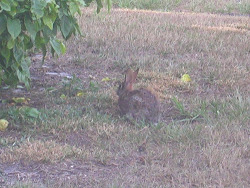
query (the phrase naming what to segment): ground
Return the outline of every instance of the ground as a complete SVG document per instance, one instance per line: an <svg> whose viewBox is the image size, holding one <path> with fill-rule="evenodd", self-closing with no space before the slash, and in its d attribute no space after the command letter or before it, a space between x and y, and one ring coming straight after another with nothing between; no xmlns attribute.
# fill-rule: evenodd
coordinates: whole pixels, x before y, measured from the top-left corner
<svg viewBox="0 0 250 188"><path fill-rule="evenodd" d="M8 119L10 124L6 131L0 133L0 187L7 187L250 187L250 120L249 113L250 76L249 16L240 15L236 16L185 12L163 12L139 10L113 9L109 15L104 11L98 15L91 8L83 10L83 15L78 18L85 37L76 36L65 43L68 50L64 57L57 58L47 57L44 64L41 64L41 54L31 53L32 65L31 69L32 85L30 92L23 88L11 89L1 88L0 118ZM128 67L140 69L135 88L146 87L158 97L161 108L161 118L159 124L154 126L141 123L133 124L119 115L116 92L118 81L123 79L123 73ZM39 118L34 119L20 110L24 105L38 109L40 113ZM12 97L24 97L28 99L25 105L13 103ZM188 73L193 81L187 83L181 82L181 75Z"/></svg>

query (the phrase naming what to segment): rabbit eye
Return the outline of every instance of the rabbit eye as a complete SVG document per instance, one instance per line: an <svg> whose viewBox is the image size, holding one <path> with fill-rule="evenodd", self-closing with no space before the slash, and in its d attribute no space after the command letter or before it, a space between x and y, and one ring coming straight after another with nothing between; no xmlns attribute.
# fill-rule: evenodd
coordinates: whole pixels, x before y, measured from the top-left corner
<svg viewBox="0 0 250 188"><path fill-rule="evenodd" d="M122 89L122 85L123 84L119 83L118 89Z"/></svg>
<svg viewBox="0 0 250 188"><path fill-rule="evenodd" d="M121 84L120 87L120 89L123 89L123 84Z"/></svg>

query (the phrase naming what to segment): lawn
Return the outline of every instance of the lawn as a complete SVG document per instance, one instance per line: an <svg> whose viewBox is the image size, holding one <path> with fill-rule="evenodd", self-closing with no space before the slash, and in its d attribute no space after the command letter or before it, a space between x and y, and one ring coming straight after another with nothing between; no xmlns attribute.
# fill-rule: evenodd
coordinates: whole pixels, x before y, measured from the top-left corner
<svg viewBox="0 0 250 188"><path fill-rule="evenodd" d="M93 8L85 8L79 22L85 37L76 36L67 41L67 54L58 58L46 57L45 63L41 65L41 54L35 53L31 55L33 63L31 69L32 85L31 90L27 91L21 87L13 89L1 88L0 119L7 119L10 123L6 131L0 133L0 187L113 187L250 187L250 181L250 68L250 19L248 15L235 9L238 15L220 14L210 14L209 10L203 7L203 11L189 12L193 10L166 12L159 11L113 8L109 14L104 10L97 16ZM160 122L154 126L141 123L131 123L119 115L116 92L117 82L124 79L123 72L129 67L140 70L135 88L146 87L158 96L161 113ZM22 111L25 105L40 111L39 118L35 118ZM27 102L19 104L13 102L12 97L25 97ZM186 83L181 81L182 74L189 74L193 81Z"/></svg>

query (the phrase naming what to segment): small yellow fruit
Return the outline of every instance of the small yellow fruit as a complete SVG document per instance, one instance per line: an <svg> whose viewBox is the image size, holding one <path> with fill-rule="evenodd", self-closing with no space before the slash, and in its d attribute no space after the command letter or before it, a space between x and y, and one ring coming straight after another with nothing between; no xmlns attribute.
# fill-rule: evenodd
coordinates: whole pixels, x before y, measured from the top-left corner
<svg viewBox="0 0 250 188"><path fill-rule="evenodd" d="M181 81L186 82L191 82L191 78L190 78L189 74L186 74L182 75Z"/></svg>
<svg viewBox="0 0 250 188"><path fill-rule="evenodd" d="M0 131L5 131L8 126L9 122L8 121L4 119L0 119Z"/></svg>

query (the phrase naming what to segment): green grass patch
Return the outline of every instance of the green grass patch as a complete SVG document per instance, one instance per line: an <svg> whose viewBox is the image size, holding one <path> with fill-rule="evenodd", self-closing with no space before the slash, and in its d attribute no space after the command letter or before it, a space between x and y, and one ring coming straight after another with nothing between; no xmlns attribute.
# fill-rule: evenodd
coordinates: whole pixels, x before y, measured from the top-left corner
<svg viewBox="0 0 250 188"><path fill-rule="evenodd" d="M128 0L113 0L113 4L121 8L128 8L133 9L133 8L150 10L165 11L184 11L205 12L216 13L229 14L236 13L245 14L249 14L250 12L250 4L247 0L239 1L234 1L232 0L228 1L224 0L216 1L192 0L193 1L173 0L134 0L136 1Z"/></svg>

